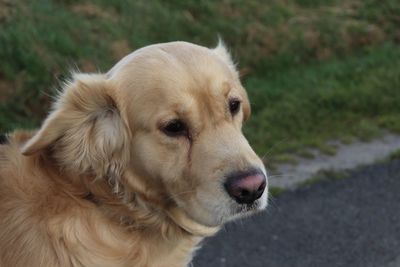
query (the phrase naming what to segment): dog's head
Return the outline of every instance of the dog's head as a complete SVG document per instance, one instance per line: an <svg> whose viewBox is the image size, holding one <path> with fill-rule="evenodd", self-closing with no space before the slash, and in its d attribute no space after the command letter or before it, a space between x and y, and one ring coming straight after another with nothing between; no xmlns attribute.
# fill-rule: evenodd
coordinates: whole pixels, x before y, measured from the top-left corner
<svg viewBox="0 0 400 267"><path fill-rule="evenodd" d="M266 208L267 203L266 172L262 162L250 147L241 130L243 121L250 116L250 107L247 95L239 80L238 74L230 57L223 45L219 44L215 50L183 42L175 42L145 47L125 57L106 74L77 74L71 83L67 84L64 91L54 106L54 110L37 133L23 148L23 154L28 155L50 147L59 165L77 174L92 174L98 178L114 179L132 191L139 191L162 202L172 202L191 219L203 225L216 226L234 218Z"/></svg>

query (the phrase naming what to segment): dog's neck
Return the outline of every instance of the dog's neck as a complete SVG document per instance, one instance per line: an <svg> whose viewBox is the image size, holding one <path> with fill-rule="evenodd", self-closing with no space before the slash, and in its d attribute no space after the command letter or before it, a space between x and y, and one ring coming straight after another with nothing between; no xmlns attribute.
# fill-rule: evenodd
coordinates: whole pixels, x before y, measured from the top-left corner
<svg viewBox="0 0 400 267"><path fill-rule="evenodd" d="M133 240L140 240L139 247L151 246L147 249L155 249L167 258L174 258L173 262L181 262L183 266L191 260L194 251L203 238L214 234L219 228L201 225L193 220L186 214L169 198L159 192L153 192L143 184L129 186L125 181L134 177L118 177L120 184L113 182L106 177L96 178L92 175L77 174L60 166L50 155L41 154L34 157L37 166L43 165L43 169L53 178L53 182L58 184L57 188L64 191L66 195L74 199L78 205L96 212L94 208L110 220L106 229L112 229L111 225L117 228L116 232L126 234L128 241L131 234ZM158 262L156 266L167 266ZM133 175L129 173L124 175Z"/></svg>

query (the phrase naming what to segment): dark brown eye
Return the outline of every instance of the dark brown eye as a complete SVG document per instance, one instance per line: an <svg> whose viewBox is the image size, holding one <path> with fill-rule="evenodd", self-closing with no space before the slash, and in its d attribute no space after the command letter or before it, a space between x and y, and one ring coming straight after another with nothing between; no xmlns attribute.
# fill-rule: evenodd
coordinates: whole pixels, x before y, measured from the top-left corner
<svg viewBox="0 0 400 267"><path fill-rule="evenodd" d="M187 128L185 124L180 120L178 118L167 123L167 125L162 128L162 131L167 135L171 137L176 137L184 135L188 134L187 133Z"/></svg>
<svg viewBox="0 0 400 267"><path fill-rule="evenodd" d="M236 99L231 99L229 102L229 109L232 115L235 115L240 109L240 104L241 104L240 100Z"/></svg>

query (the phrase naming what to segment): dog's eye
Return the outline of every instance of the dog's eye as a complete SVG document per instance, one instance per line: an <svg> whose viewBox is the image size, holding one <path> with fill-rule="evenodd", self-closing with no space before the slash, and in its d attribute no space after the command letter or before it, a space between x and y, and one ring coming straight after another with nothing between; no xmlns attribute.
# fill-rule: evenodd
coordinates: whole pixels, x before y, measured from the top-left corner
<svg viewBox="0 0 400 267"><path fill-rule="evenodd" d="M235 99L231 99L229 102L229 109L232 115L234 115L239 111L241 102L239 101L241 100Z"/></svg>
<svg viewBox="0 0 400 267"><path fill-rule="evenodd" d="M186 125L180 120L177 119L170 121L167 125L162 128L164 129L162 129L165 134L169 136L174 137L185 135L187 134L187 129Z"/></svg>

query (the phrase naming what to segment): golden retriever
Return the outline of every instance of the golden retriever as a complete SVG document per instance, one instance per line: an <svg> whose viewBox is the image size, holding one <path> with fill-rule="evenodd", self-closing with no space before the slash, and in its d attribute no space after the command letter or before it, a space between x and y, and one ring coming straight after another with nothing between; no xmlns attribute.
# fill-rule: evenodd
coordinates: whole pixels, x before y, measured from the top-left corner
<svg viewBox="0 0 400 267"><path fill-rule="evenodd" d="M212 49L184 42L172 42L144 47L125 57L106 74L74 74L72 80L65 84L53 107L52 111L36 133L18 132L7 135L0 146L0 267L7 267L120 267L124 266L161 267L187 266L200 242L204 237L212 235L227 221L264 209L267 205L267 178L263 163L251 148L241 131L242 122L250 116L250 107L247 95L239 80L239 75L223 43Z"/></svg>

